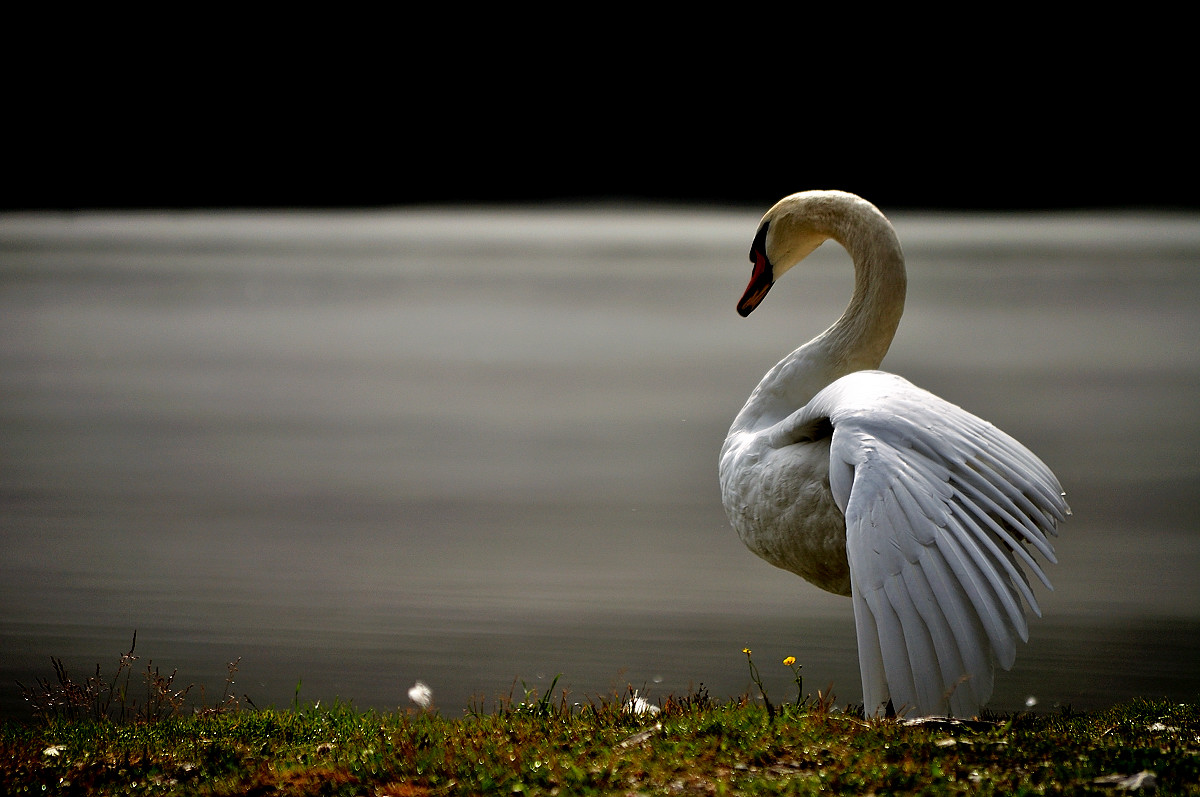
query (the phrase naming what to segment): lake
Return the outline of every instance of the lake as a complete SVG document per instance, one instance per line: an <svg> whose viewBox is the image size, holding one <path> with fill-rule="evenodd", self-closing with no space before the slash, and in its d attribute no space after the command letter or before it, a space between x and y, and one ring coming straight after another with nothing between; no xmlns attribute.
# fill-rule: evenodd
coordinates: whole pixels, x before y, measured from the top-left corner
<svg viewBox="0 0 1200 797"><path fill-rule="evenodd" d="M764 563L745 550L723 515L716 482L717 453L732 418L762 374L782 356L832 323L850 297L850 260L832 243L787 275L748 320L734 312L750 271L746 255L762 210L581 205L561 208L432 208L367 211L60 213L0 215L0 715L28 716L17 684L52 677L51 655L77 676L113 671L136 629L139 660L220 694L228 662L241 657L234 690L260 706L338 700L383 709L409 706L407 688L422 679L444 714L558 682L579 702L636 688L653 700L704 686L717 698L750 688L743 647L751 647L773 700L795 697L784 656L796 656L811 690L832 684L840 703L860 701L851 604ZM1002 427L1036 451L1058 474L1075 514L1058 539L1053 593L1036 587L1044 611L1011 672L998 674L992 708L1100 707L1133 696L1200 699L1200 216L1162 214L927 214L892 213L909 261L908 309L885 366Z"/></svg>

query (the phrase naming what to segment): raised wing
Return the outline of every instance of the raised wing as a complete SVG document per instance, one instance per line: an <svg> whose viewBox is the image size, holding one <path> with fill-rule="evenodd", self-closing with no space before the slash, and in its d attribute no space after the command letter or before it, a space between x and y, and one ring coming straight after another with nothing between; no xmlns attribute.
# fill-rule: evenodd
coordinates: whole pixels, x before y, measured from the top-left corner
<svg viewBox="0 0 1200 797"><path fill-rule="evenodd" d="M1016 640L1029 638L1023 601L1040 617L1040 610L1025 573L1026 567L1049 589L1049 580L1027 548L1033 547L1052 563L1056 560L1048 538L1069 512L1057 479L1041 461L1018 442L990 424L894 375L875 371L854 373L833 382L790 420L799 430L823 414L832 425L830 488L846 519L847 544L866 713L879 712L890 700L896 710L931 715L974 716L992 693L994 661L1007 670L1015 660Z"/></svg>

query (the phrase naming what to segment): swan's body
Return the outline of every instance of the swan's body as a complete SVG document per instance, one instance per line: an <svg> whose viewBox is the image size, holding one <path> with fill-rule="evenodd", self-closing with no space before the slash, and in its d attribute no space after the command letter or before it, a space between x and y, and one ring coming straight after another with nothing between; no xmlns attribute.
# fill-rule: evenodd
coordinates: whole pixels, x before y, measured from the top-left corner
<svg viewBox="0 0 1200 797"><path fill-rule="evenodd" d="M875 714L887 707L927 715L974 716L992 693L993 661L1008 669L1014 661L1016 639L1028 639L1023 601L1041 616L1023 568L1051 586L1027 546L1055 562L1048 538L1069 512L1056 478L1042 462L1019 443L990 424L892 374L878 371L903 313L906 280L903 255L893 227L873 205L849 193L816 191L785 197L764 216L752 248L753 275L738 310L748 316L776 279L830 237L846 247L855 263L855 289L847 310L834 325L783 359L765 375L735 419L720 453L720 480L724 506L741 539L758 556L827 590L853 598L865 712Z"/></svg>

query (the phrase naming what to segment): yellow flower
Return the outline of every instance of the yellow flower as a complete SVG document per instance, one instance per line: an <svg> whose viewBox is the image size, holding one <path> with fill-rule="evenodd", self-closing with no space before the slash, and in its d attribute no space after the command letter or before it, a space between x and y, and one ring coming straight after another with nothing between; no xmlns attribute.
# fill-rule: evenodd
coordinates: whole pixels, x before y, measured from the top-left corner
<svg viewBox="0 0 1200 797"><path fill-rule="evenodd" d="M782 661L785 666L792 666L796 661L795 657L789 656Z"/></svg>
<svg viewBox="0 0 1200 797"><path fill-rule="evenodd" d="M747 647L748 648L743 648L743 653L747 655L750 655L752 651Z"/></svg>

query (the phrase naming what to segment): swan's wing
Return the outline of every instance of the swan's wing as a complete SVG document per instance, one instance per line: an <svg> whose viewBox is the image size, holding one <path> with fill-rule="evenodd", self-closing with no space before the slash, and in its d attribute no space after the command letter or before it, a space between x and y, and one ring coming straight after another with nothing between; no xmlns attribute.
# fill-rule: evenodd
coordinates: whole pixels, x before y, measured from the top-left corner
<svg viewBox="0 0 1200 797"><path fill-rule="evenodd" d="M888 373L859 372L835 381L794 417L796 428L811 425L814 414L827 416L834 429L830 453L830 483L834 498L844 513L865 707L869 714L892 700L893 707L928 714L974 715L992 692L993 659L1006 669L1014 662L1016 639L1026 640L1028 631L1022 600L1041 616L1021 564L1049 587L1049 581L1026 547L1031 546L1053 563L1055 554L1047 538L1068 512L1058 481L1044 464L1020 444L990 424Z"/></svg>

